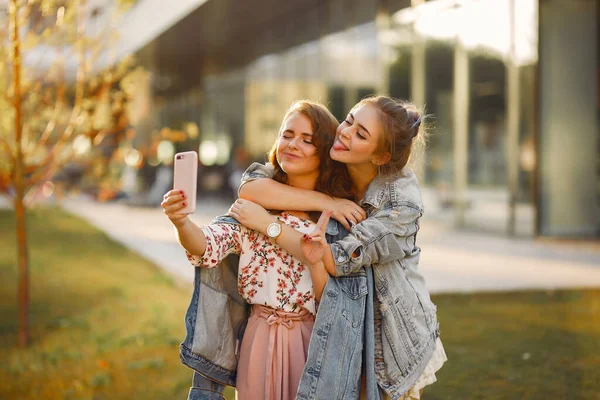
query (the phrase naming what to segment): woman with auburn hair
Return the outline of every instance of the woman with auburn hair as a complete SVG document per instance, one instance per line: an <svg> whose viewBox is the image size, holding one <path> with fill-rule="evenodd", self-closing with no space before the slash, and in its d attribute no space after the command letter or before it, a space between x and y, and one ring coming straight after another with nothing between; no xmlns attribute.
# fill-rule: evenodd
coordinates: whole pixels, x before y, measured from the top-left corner
<svg viewBox="0 0 600 400"><path fill-rule="evenodd" d="M338 279L366 271L368 286L374 293L363 310L348 303L344 317L364 317L364 343L362 372L349 377L336 374L336 360L321 359L308 369L320 369L312 384L316 388L322 380L322 390L329 390L329 398L363 398L420 399L423 388L437 380L435 374L447 359L440 338L435 308L418 267L421 250L416 241L423 205L417 178L407 166L415 143L424 139L423 116L413 104L383 96L365 98L353 107L336 131L336 139L330 151L331 158L345 164L352 182L352 192L360 210L350 208L345 202L304 188L285 186L271 179L256 179L273 177L271 166L253 165L247 170L239 192L241 197L232 208L232 213L240 222L259 231L264 231L272 219L257 203L268 209L280 208L316 211L334 210L333 217L351 227L350 234L329 246L324 239L324 229L317 229L307 236L289 230L283 231L282 247L300 257L308 242L316 246L313 256L322 256L323 266L334 279L330 279L324 291L333 298L340 297L328 286ZM327 338L331 332L322 332L322 347L333 346ZM336 315L330 315L329 326L337 319Z"/></svg>
<svg viewBox="0 0 600 400"><path fill-rule="evenodd" d="M227 340L228 334L219 328L206 328L212 319L225 319L224 329L232 331L226 317L212 310L217 307L224 313L228 312L228 300L219 301L218 297L224 292L223 286L214 285L201 289L197 281L187 317L188 336L182 345L182 361L202 375L211 378L213 386L218 382L230 384L214 377L228 365L226 376L235 382L239 399L291 400L295 397L306 359L318 303L328 276L319 257L313 265L304 263L283 249L285 240L280 237L282 230L290 229L304 236L326 223L327 213L317 222L318 214L301 211L279 211L268 214L273 218L264 232L257 232L233 221L214 223L200 228L179 211L187 204L187 193L173 190L165 195L162 207L176 229L179 243L185 249L192 264L200 269L217 269L230 254L240 255L237 267L237 290L242 299L251 305L251 312L239 348L239 360L214 355L228 346L206 332L212 331ZM275 180L281 184L343 198L351 196L349 177L343 164L334 161L327 155L335 137L337 121L325 107L315 102L304 100L293 103L284 116L278 136L269 154ZM246 322L242 316L241 329ZM307 243L308 254L312 245ZM215 391L223 389L210 386ZM207 343L203 348L199 343Z"/></svg>

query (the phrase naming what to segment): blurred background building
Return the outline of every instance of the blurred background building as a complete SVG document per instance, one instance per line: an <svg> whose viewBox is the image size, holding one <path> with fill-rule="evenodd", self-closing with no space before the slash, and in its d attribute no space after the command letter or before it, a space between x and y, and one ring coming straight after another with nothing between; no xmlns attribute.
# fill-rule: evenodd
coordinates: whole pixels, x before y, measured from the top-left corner
<svg viewBox="0 0 600 400"><path fill-rule="evenodd" d="M294 99L309 98L325 103L340 120L360 98L377 92L411 100L433 115L428 149L413 162L421 175L428 214L446 222L449 226L509 235L600 238L600 116L599 45L600 0L253 0L189 0L166 3L149 0L140 0L131 11L124 36L152 77L140 91L146 93L147 103L136 124L149 138L154 127L167 126L187 132L189 139L175 143L175 150L164 145L165 153L193 149L200 152L200 185L204 193L228 191L228 179L253 160L263 160L275 137L285 110Z"/></svg>

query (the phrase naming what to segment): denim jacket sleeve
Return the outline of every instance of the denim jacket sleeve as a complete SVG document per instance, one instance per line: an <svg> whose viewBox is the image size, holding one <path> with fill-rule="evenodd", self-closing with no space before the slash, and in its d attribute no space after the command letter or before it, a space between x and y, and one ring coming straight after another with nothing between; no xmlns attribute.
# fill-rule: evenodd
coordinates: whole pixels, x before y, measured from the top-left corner
<svg viewBox="0 0 600 400"><path fill-rule="evenodd" d="M414 251L416 244L416 234L419 228L418 221L423 211L415 205L403 204L394 207L386 206L376 212L365 220L353 227L349 235L342 239L330 245L336 265L337 276L345 276L357 272L361 267L386 263L403 258Z"/></svg>
<svg viewBox="0 0 600 400"><path fill-rule="evenodd" d="M269 163L263 164L255 162L244 171L241 180L240 188L246 183L257 179L266 178L273 178L275 171L273 165ZM238 187L238 195L240 189Z"/></svg>

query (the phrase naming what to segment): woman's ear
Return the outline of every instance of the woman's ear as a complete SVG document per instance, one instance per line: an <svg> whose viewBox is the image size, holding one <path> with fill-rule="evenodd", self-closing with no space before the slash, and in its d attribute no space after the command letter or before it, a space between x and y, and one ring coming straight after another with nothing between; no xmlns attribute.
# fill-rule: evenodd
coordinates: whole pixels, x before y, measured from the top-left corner
<svg viewBox="0 0 600 400"><path fill-rule="evenodd" d="M381 166L385 164L391 159L391 154L387 151L382 153L375 156L374 157L372 161L374 165Z"/></svg>

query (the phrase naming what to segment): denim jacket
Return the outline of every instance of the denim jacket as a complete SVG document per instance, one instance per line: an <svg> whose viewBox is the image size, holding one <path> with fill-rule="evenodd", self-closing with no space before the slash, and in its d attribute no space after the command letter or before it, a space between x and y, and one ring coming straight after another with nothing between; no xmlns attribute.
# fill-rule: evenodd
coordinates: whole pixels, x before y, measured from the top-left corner
<svg viewBox="0 0 600 400"><path fill-rule="evenodd" d="M421 250L415 242L419 226L419 219L423 213L423 205L417 178L413 172L406 168L401 173L389 178L377 177L370 184L361 205L367 214L367 219L352 227L349 235L331 244L338 279L368 270L365 266L372 266L375 295L373 300L375 369L378 385L394 399L398 398L412 387L425 368L434 352L436 339L439 335L439 327L436 316L436 307L431 300L423 277L417 269ZM273 166L254 163L247 169L242 179L243 183L256 179L273 177ZM370 337L365 337L366 341L370 343ZM362 317L358 315L349 319Z"/></svg>
<svg viewBox="0 0 600 400"><path fill-rule="evenodd" d="M195 268L194 288L190 304L185 317L186 337L180 345L180 356L182 363L194 370L193 386L189 394L189 399L218 400L223 399L222 393L226 385L235 386L237 365L237 351L243 335L249 315L250 307L237 291L239 255L231 254L222 261L218 268ZM216 217L211 223L239 223L234 219L227 216Z"/></svg>
<svg viewBox="0 0 600 400"><path fill-rule="evenodd" d="M370 268L360 268L355 272L343 277L328 279L316 318L310 343L307 360L296 399L307 400L336 399L358 399L360 390L360 379L363 368L367 370L368 400L380 400L374 372L374 342L365 338L373 338L373 274ZM190 390L188 400L221 400L225 385L235 386L237 362L237 349L242 338L249 314L247 305L237 292L238 255L229 255L217 269L196 268L193 296L185 317L187 334L180 347L180 355L183 363L194 370L193 385ZM340 240L348 234L340 224L331 219L326 231L328 242ZM218 217L212 223L238 223L231 217Z"/></svg>

